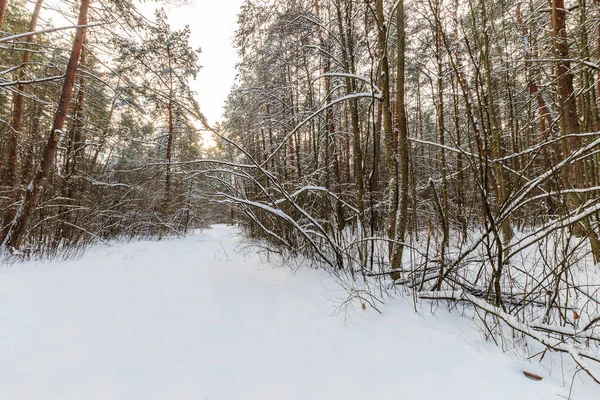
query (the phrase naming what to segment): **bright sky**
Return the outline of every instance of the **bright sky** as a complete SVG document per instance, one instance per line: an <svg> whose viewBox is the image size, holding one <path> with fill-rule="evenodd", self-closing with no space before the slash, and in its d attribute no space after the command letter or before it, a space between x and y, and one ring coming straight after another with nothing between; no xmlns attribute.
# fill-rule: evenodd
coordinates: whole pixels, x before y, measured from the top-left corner
<svg viewBox="0 0 600 400"><path fill-rule="evenodd" d="M199 57L200 63L203 67L192 87L198 93L197 98L203 113L211 124L220 121L226 99L235 77L235 66L237 59L237 54L232 44L232 40L236 29L237 15L243 0L190 0L188 4L177 6L169 5L164 7L169 18L169 22L174 29L179 29L189 24L191 31L191 44L193 48L201 47L202 51Z"/></svg>
<svg viewBox="0 0 600 400"><path fill-rule="evenodd" d="M202 111L212 126L221 119L224 105L235 78L235 65L237 61L237 53L233 46L233 39L236 29L237 15L244 0L172 0L182 5L164 5L151 0L137 3L140 11L153 21L155 8L163 7L167 13L171 27L175 29L181 29L189 24L191 31L191 47L196 48L201 48L202 52L199 57L200 64L203 66L196 80L192 82L192 87L195 92ZM46 10L43 17L61 20L60 14ZM206 133L204 137L206 146L214 143L210 134ZM46 3L59 8L64 4L49 0ZM57 25L68 25L73 21L61 22ZM33 0L29 0L29 6L33 8Z"/></svg>

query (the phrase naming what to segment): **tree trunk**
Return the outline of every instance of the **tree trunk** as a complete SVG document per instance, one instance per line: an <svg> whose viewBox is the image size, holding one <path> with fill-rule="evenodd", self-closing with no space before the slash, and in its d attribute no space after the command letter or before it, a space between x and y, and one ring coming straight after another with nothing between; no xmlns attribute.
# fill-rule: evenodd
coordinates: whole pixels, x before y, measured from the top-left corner
<svg viewBox="0 0 600 400"><path fill-rule="evenodd" d="M169 69L169 98L167 108L168 106L168 136L166 154L167 163L166 168L165 186L164 207L163 211L166 217L170 211L171 195L171 170L172 154L174 130L173 115L173 98L174 94L173 87L172 60L171 52L169 47L167 47L167 53Z"/></svg>
<svg viewBox="0 0 600 400"><path fill-rule="evenodd" d="M400 183L397 223L396 239L397 243L393 257L392 269L397 269L401 267L404 245L403 245L407 223L408 215L409 168L409 150L405 98L405 44L404 0L402 0L398 3L397 18L398 54L397 61L397 96L398 132L398 171Z"/></svg>
<svg viewBox="0 0 600 400"><path fill-rule="evenodd" d="M573 74L570 67L568 39L566 29L566 12L563 0L552 0L552 19L554 50L558 59L557 74L559 97L559 105L562 117L560 123L563 135L580 134L580 128L573 82ZM574 226L575 234L586 236L590 242L592 252L595 263L600 263L600 241L588 218L584 218L583 222ZM583 165L581 161L577 161L570 165L563 177L564 187L568 189L571 185L576 188L583 188L584 182ZM575 136L563 140L563 157L567 157L573 152L578 150L583 145L580 137ZM575 193L568 196L568 205L570 209L575 209L583 203L582 199Z"/></svg>
<svg viewBox="0 0 600 400"><path fill-rule="evenodd" d="M0 0L0 30L2 30L3 24L5 18L7 5L8 4L8 0Z"/></svg>
<svg viewBox="0 0 600 400"><path fill-rule="evenodd" d="M72 124L67 136L67 148L65 166L65 180L62 195L72 204L78 204L84 191L83 181L79 180L74 180L73 177L78 167L80 168L83 160L85 146L83 134L84 120L85 92L85 74L79 75L79 88L77 93ZM75 231L73 225L77 225L77 221L80 211L69 212L65 209L59 214L64 215L59 226L59 232L56 237L57 240L73 238ZM79 67L86 66L86 39L84 35L84 41L79 63Z"/></svg>
<svg viewBox="0 0 600 400"><path fill-rule="evenodd" d="M85 141L83 128L84 124L85 89L85 75L81 74L79 78L79 88L77 94L74 114L74 118L69 136L67 151L67 158L65 166L67 176L73 174L78 165L82 162L83 158ZM79 65L80 67L86 65L86 51L85 47L86 41L84 37L84 47L82 50Z"/></svg>
<svg viewBox="0 0 600 400"><path fill-rule="evenodd" d="M361 239L364 234L365 227L364 220L364 192L363 157L361 143L361 136L359 124L358 102L355 97L350 100L350 113L353 138L354 174L356 189L358 215L359 235ZM341 5L338 1L337 11L338 27L343 49L342 54L342 62L347 73L351 74L355 74L354 55L354 43L352 35L352 27L350 18L353 9L346 7L346 30L344 33ZM357 92L356 82L347 75L345 81L346 91L348 95ZM359 247L361 268L366 267L366 241L364 246Z"/></svg>
<svg viewBox="0 0 600 400"><path fill-rule="evenodd" d="M23 122L25 93L27 89L26 85L19 83L16 90L13 93L13 109L9 134L9 161L2 177L1 186L12 188L9 197L9 207L5 213L2 224L2 229L0 233L0 242L3 242L8 232L11 223L14 219L17 208L14 203L17 201L19 189L19 180L18 176L19 160L19 145L23 127ZM18 77L18 81L26 80L27 75L27 71L31 56L31 54L28 50L29 45L33 42L35 36L26 36L21 68ZM35 30L43 2L43 0L37 0L28 28L30 32ZM0 19L5 14L0 3Z"/></svg>
<svg viewBox="0 0 600 400"><path fill-rule="evenodd" d="M50 174L51 168L54 163L59 142L63 133L64 125L74 84L82 47L84 34L86 29L83 25L87 25L88 17L89 0L82 0L79 9L78 23L81 27L77 28L70 57L68 62L62 89L50 134L43 151L42 158L32 181L28 186L26 196L14 219L9 232L2 245L3 249L19 250L24 238L29 220L41 197L46 182Z"/></svg>
<svg viewBox="0 0 600 400"><path fill-rule="evenodd" d="M389 180L388 187L389 194L388 207L387 226L386 231L389 242L388 247L388 256L391 267L393 269L395 249L396 230L398 207L399 186L398 183L398 170L397 151L394 145L393 134L392 112L390 102L391 93L390 88L390 73L387 46L387 25L384 17L383 4L383 0L376 0L376 11L378 35L377 39L380 56L380 74L381 78L382 102L384 140L386 148L386 159L388 167ZM393 279L399 278L399 274L392 274Z"/></svg>

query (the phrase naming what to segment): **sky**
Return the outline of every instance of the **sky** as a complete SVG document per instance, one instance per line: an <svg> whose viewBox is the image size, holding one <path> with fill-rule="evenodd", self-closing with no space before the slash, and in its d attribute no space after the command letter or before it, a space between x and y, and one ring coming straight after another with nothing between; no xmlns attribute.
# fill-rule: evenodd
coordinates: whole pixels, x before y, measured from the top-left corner
<svg viewBox="0 0 600 400"><path fill-rule="evenodd" d="M177 6L171 5L163 6L168 16L170 25L175 29L179 29L189 24L191 31L191 44L193 48L201 47L202 51L199 57L200 63L203 67L196 79L192 84L192 88L197 92L197 99L205 116L212 125L221 120L224 105L235 78L235 66L237 59L237 54L232 43L236 28L237 14L244 0L188 0L187 4ZM144 7L157 8L156 4L145 3Z"/></svg>
<svg viewBox="0 0 600 400"><path fill-rule="evenodd" d="M137 2L137 6L142 13L151 20L154 20L154 11L160 7L164 8L168 16L169 23L173 29L181 29L189 25L191 32L191 46L195 49L200 47L202 51L199 57L199 62L203 67L195 80L191 84L193 90L198 93L196 97L203 113L212 126L221 120L224 105L235 78L235 67L237 60L237 53L233 45L233 38L235 34L237 21L237 15L244 0L170 0L180 5L159 3L154 1ZM45 9L44 17L59 21L57 26L68 25L73 22L61 20L62 15ZM211 146L214 142L211 134L204 132L204 146ZM58 8L65 5L49 0L45 3ZM29 6L33 8L33 1L29 0Z"/></svg>

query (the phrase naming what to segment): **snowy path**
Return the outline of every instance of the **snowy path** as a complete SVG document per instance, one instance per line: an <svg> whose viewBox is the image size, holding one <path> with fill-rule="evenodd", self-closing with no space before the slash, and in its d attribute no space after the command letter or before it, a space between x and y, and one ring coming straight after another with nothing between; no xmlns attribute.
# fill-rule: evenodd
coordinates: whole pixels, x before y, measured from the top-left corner
<svg viewBox="0 0 600 400"><path fill-rule="evenodd" d="M296 273L264 263L256 254L243 254L232 228L217 226L203 233L183 239L155 242L144 241L91 249L80 261L35 263L0 268L0 399L59 399L63 400L116 399L303 400L452 399L553 400L569 391L537 364L527 364L482 341L468 320L442 311L434 317L426 310L416 315L404 300L396 300L383 307L383 316L369 310L346 321L343 316L331 316L341 294L330 278L321 271L300 270ZM573 393L576 400L600 398L600 390L589 385ZM523 368L547 377L540 383L522 377Z"/></svg>

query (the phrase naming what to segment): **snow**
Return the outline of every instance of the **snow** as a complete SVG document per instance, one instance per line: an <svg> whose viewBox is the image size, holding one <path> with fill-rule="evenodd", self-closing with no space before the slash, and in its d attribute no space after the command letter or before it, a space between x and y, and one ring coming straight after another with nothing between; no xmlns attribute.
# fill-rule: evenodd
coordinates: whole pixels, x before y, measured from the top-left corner
<svg viewBox="0 0 600 400"><path fill-rule="evenodd" d="M359 307L339 308L347 295L331 276L322 271L301 267L293 271L265 259L230 227L220 225L181 239L97 245L78 261L32 262L0 268L0 399L26 399L201 399L291 399L379 399L542 400L567 398L573 370L564 372L568 385L562 385L561 354L546 354L544 367L534 361L529 363L485 341L471 320L444 308L425 302L415 314L410 299L401 298L387 302L380 309L381 313ZM572 397L579 400L599 398L600 388L583 379L581 372L576 376ZM545 377L540 383L526 378L521 371L525 370Z"/></svg>

